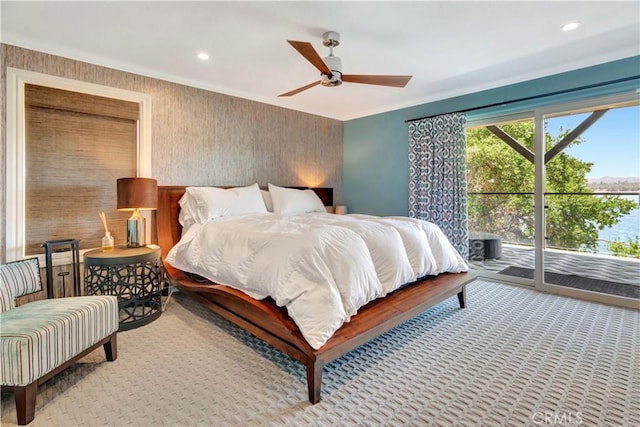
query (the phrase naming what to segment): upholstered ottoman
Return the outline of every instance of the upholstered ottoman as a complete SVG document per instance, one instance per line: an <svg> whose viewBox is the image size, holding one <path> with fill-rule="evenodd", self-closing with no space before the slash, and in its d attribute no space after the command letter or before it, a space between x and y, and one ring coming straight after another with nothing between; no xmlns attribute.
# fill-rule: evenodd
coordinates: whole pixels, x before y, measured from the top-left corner
<svg viewBox="0 0 640 427"><path fill-rule="evenodd" d="M35 301L13 308L9 305L1 308L8 309L0 313L0 349L2 386L12 387L15 393L18 423L22 425L31 422L35 415L35 398L38 386L82 357L100 346L104 346L107 360L111 361L117 358L116 335L119 325L117 298L113 296L86 296ZM40 288L39 271L36 261L35 266L23 265L0 265L0 294L5 293L3 299L7 304L25 289ZM37 283L23 283L35 279Z"/></svg>

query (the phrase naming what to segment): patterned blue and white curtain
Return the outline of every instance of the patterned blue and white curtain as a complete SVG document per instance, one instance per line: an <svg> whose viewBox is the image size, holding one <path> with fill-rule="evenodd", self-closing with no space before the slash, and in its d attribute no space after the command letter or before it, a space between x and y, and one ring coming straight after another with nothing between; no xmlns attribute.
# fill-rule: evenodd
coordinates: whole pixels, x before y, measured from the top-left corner
<svg viewBox="0 0 640 427"><path fill-rule="evenodd" d="M468 256L467 176L466 159L466 116L461 113L453 113L415 121L409 123L409 216L429 221L437 224L464 258Z"/></svg>

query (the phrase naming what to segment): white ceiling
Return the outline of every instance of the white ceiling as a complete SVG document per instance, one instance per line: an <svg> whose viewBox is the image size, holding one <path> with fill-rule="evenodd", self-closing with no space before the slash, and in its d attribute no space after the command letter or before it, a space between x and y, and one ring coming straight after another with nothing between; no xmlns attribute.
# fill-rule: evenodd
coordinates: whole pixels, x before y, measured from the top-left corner
<svg viewBox="0 0 640 427"><path fill-rule="evenodd" d="M346 120L518 82L640 54L640 1L507 2L461 1L385 2L150 2L113 1L109 2L23 2L1 1L1 42L10 44L337 119ZM320 40L327 29L339 32L343 41L333 53L342 58L344 74L413 74L413 78L404 89L348 83L332 88L317 86L292 97L280 98L276 96L319 79L319 72L287 43L287 39L311 42L322 58L329 53ZM563 24L578 20L584 24L573 32L560 31ZM205 51L211 56L207 62L197 60L196 53Z"/></svg>

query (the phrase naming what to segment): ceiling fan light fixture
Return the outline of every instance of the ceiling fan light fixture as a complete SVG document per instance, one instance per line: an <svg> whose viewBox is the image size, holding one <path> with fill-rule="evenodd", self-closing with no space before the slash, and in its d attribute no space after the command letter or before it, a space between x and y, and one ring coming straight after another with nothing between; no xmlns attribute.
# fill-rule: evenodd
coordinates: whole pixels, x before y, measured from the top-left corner
<svg viewBox="0 0 640 427"><path fill-rule="evenodd" d="M343 74L338 71L332 70L334 74L330 76L325 74L321 74L321 82L320 82L322 86L332 87L339 86L342 84L342 75Z"/></svg>
<svg viewBox="0 0 640 427"><path fill-rule="evenodd" d="M342 62L339 57L335 56L331 53L331 54L323 59L323 60L332 73L332 75L321 73L321 85L326 86L338 86L342 84Z"/></svg>

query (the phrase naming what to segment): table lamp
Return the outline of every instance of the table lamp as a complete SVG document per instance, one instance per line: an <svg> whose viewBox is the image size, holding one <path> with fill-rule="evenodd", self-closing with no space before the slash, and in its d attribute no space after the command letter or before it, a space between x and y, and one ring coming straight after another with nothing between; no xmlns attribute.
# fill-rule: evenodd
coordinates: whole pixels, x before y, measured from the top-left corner
<svg viewBox="0 0 640 427"><path fill-rule="evenodd" d="M157 180L148 178L121 178L117 180L117 211L133 211L132 216L128 219L127 226L127 247L131 248L144 246L146 242L145 235L145 218L140 214L140 210L155 210L157 207Z"/></svg>

